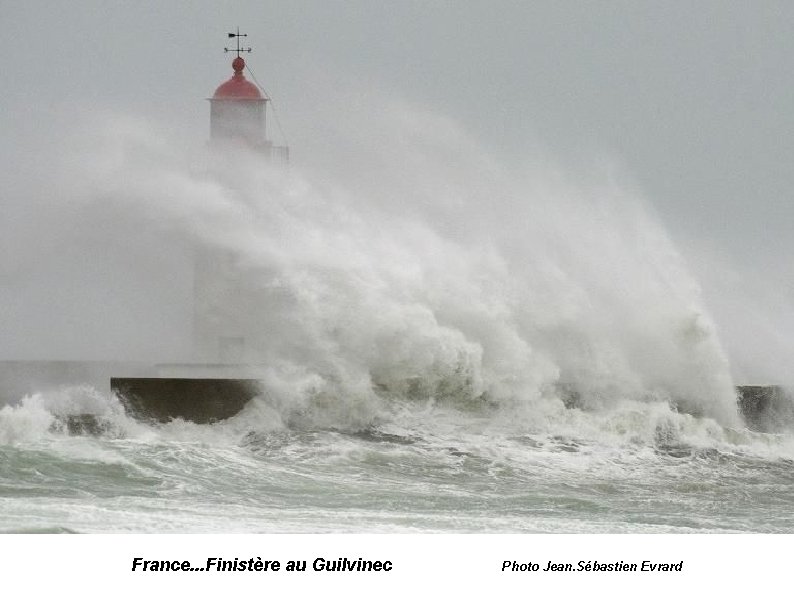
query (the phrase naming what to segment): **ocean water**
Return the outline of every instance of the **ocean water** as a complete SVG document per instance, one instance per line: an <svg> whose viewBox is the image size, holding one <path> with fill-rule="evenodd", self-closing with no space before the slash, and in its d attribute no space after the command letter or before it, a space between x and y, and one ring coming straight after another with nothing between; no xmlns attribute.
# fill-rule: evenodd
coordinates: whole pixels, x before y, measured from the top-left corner
<svg viewBox="0 0 794 595"><path fill-rule="evenodd" d="M49 411L43 395L0 409L0 529L7 532L490 532L791 532L794 528L794 441L791 436L755 434L747 430L727 430L712 421L674 412L665 404L620 402L608 411L588 412L565 408L550 398L541 417L529 411L470 406L465 410L438 403L391 403L382 420L363 427L331 428L306 427L305 419L274 425L272 409L261 398L236 417L208 427L179 420L155 427L129 419L112 399L84 388L70 392L108 401L100 435L69 435Z"/></svg>
<svg viewBox="0 0 794 595"><path fill-rule="evenodd" d="M357 162L316 169L294 165L287 173L266 168L255 155L186 155L141 122L110 119L82 153L74 151L47 192L53 212L72 209L60 237L92 238L91 246L137 247L143 225L220 255L235 274L218 280L214 325L247 331L264 392L237 416L207 427L182 421L153 426L127 417L116 399L99 387L79 386L0 397L0 530L100 532L689 532L792 532L794 525L794 442L791 433L761 434L746 429L737 409L731 365L698 283L653 209L612 171L578 182L547 164L510 169L491 158L453 122L400 107L380 110L369 129L378 147L358 152ZM102 430L98 435L70 435L62 422L64 414L97 414ZM143 275L154 291L168 285L170 275ZM150 317L138 311L129 335L140 333ZM82 259L102 271L98 264L109 250L95 250ZM87 348L106 349L110 343L86 335ZM131 275L141 259L124 261ZM95 235L112 220L112 234Z"/></svg>

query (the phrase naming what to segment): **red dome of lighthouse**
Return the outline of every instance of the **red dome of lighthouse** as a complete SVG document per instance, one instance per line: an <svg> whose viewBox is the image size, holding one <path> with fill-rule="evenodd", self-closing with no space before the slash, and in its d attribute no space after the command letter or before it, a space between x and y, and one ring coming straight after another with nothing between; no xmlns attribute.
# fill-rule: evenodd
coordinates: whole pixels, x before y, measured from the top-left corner
<svg viewBox="0 0 794 595"><path fill-rule="evenodd" d="M263 98L258 88L244 77L243 72L245 65L244 59L239 56L233 60L232 65L234 72L232 78L220 85L216 90L212 99L226 99L235 100L239 99L246 100L262 100Z"/></svg>

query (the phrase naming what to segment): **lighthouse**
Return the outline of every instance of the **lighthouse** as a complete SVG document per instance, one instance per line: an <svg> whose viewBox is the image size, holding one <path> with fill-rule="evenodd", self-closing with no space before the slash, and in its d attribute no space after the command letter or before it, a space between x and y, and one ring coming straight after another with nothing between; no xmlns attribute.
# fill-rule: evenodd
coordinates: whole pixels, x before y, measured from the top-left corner
<svg viewBox="0 0 794 595"><path fill-rule="evenodd" d="M194 258L193 337L192 359L197 363L229 366L258 363L267 334L259 328L261 309L268 300L248 271L241 267L239 255L216 245L196 245ZM236 48L224 48L226 52L237 53L232 62L233 76L218 86L210 100L210 136L209 145L212 153L232 150L232 154L241 151L263 158L263 165L271 165L275 176L288 159L288 147L274 146L267 136L266 113L270 99L251 73L241 54L250 53L251 48L240 47L240 40L246 36L238 31L227 34L236 40ZM254 82L246 77L247 70ZM256 167L257 159L250 162Z"/></svg>
<svg viewBox="0 0 794 595"><path fill-rule="evenodd" d="M236 48L224 48L224 52L233 52L237 54L232 63L233 76L217 87L210 100L210 144L217 146L238 145L260 153L268 158L286 162L288 158L288 146L276 146L268 139L266 125L267 105L270 100L262 88L245 77L245 70L249 70L241 54L251 52L251 47L241 47L240 42L247 34L240 34L239 27L235 33L229 33L227 37L236 39Z"/></svg>
<svg viewBox="0 0 794 595"><path fill-rule="evenodd" d="M194 247L192 347L188 361L155 364L145 376L111 376L111 390L118 394L130 414L144 419L162 422L178 417L197 423L210 423L236 415L249 400L262 392L258 376L270 339L269 328L261 323L262 309L267 307L269 295L258 283L259 278L241 262L238 254L219 245L197 243ZM226 164L221 155L239 157L243 151L255 158L242 160L246 167L270 166L270 173L277 176L286 171L281 166L288 161L288 147L274 145L267 135L266 112L271 100L248 68L241 54L250 53L251 49L240 47L240 39L248 37L238 31L227 35L236 39L236 47L224 51L237 53L232 62L232 76L218 86L210 99L210 158Z"/></svg>

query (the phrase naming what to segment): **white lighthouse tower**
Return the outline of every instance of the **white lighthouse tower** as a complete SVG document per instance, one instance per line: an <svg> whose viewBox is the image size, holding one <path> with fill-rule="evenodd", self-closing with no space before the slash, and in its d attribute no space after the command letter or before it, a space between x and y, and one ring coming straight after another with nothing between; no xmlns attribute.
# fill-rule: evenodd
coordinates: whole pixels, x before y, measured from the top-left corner
<svg viewBox="0 0 794 595"><path fill-rule="evenodd" d="M247 274L240 269L238 255L215 246L200 246L196 248L194 274L193 359L198 363L227 365L256 364L261 352L257 347L263 340L251 320L265 301ZM266 125L266 108L270 100L262 88L247 79L244 72L247 68L241 53L248 53L252 49L240 47L240 39L247 36L238 31L228 35L236 40L236 48L224 50L238 54L232 61L233 76L219 85L210 99L210 149L225 151L230 148L263 156L263 164L286 164L289 155L287 146L276 146L268 139Z"/></svg>

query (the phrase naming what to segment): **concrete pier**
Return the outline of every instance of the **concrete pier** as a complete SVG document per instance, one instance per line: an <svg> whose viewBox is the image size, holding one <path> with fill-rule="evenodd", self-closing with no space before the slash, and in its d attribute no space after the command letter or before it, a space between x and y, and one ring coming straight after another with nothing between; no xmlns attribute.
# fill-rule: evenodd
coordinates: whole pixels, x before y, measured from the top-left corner
<svg viewBox="0 0 794 595"><path fill-rule="evenodd" d="M207 424L232 417L240 412L248 401L261 393L260 383L253 379L213 378L127 378L113 377L110 381L111 389L119 398L130 416L145 421L164 423L176 418L181 418L198 424Z"/></svg>
<svg viewBox="0 0 794 595"><path fill-rule="evenodd" d="M257 380L233 378L111 378L111 389L118 395L130 415L139 419L150 421L165 422L178 417L197 423L210 423L231 417L239 413L250 399L262 392ZM794 431L794 401L784 388L776 385L743 385L736 387L739 409L749 429L761 432L771 432ZM579 401L573 392L566 401L567 406L576 407Z"/></svg>
<svg viewBox="0 0 794 595"><path fill-rule="evenodd" d="M164 423L176 418L206 424L232 417L240 412L248 401L263 392L256 378L260 371L256 366L220 364L154 364L130 362L84 361L19 361L0 361L0 406L14 403L26 395L42 391L57 390L63 386L89 385L103 391L110 377L110 389L118 395L128 414L140 420ZM778 385L741 385L736 387L738 407L749 429L760 432L794 432L794 391ZM67 415L67 429L73 433L95 433L103 431L91 412L78 415ZM558 388L567 408L582 407L581 399L576 390L566 385Z"/></svg>

